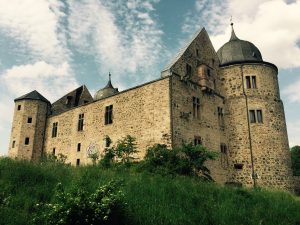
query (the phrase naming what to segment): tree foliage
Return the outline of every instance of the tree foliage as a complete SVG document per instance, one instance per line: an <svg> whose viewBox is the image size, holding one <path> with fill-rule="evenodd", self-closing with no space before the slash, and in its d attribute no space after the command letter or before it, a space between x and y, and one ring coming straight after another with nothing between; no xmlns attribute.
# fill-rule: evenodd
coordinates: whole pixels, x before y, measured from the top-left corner
<svg viewBox="0 0 300 225"><path fill-rule="evenodd" d="M293 147L292 146L291 151L292 167L293 171L293 175L296 176L300 176L300 146L297 145Z"/></svg>
<svg viewBox="0 0 300 225"><path fill-rule="evenodd" d="M206 167L205 162L210 159L214 159L218 156L216 153L208 150L204 147L200 145L195 146L191 143L187 144L183 143L182 146L174 149L170 149L165 145L156 144L148 149L143 162L142 163L142 167L152 172L176 175L174 174L182 175L195 176L199 176L207 180L212 180L209 169Z"/></svg>

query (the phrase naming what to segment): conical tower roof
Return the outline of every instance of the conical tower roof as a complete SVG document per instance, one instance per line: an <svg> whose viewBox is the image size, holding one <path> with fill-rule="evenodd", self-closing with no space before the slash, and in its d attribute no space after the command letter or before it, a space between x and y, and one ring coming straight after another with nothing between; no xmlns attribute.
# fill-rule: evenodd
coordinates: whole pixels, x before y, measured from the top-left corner
<svg viewBox="0 0 300 225"><path fill-rule="evenodd" d="M237 63L246 62L262 62L263 60L260 52L258 48L252 43L248 41L242 40L239 39L236 35L233 27L233 23L231 23L232 29L230 40L221 47L217 52L220 61L220 65L229 65Z"/></svg>
<svg viewBox="0 0 300 225"><path fill-rule="evenodd" d="M14 101L16 101L14 102L27 99L34 100L38 100L48 103L50 103L49 100L48 100L38 92L35 90L31 92L20 97L15 99Z"/></svg>
<svg viewBox="0 0 300 225"><path fill-rule="evenodd" d="M103 88L97 91L94 96L94 100L97 100L105 98L113 95L117 93L118 93L118 89L113 87L112 83L111 82L111 75L109 72L109 79L107 85Z"/></svg>

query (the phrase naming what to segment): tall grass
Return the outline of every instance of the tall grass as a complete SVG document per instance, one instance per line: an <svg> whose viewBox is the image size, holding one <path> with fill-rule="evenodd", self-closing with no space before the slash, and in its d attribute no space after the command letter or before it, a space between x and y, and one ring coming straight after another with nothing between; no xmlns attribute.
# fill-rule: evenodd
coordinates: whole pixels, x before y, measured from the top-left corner
<svg viewBox="0 0 300 225"><path fill-rule="evenodd" d="M89 191L93 191L97 187L113 179L122 180L124 184L122 188L125 194L125 199L128 204L126 224L139 225L161 224L166 225L170 224L233 225L257 225L261 224L288 225L295 225L300 224L300 200L289 193L259 189L248 189L223 187L212 183L204 183L197 179L185 177L166 177L140 172L138 173L131 169L102 169L96 166L76 167L48 164L36 164L23 161L15 161L8 159L0 159L0 194L3 193L8 199L9 204L0 204L0 224L10 225L31 224L32 214L36 209L35 204L39 202L49 202L54 194L54 189L57 183L61 182L67 189L71 189L75 184Z"/></svg>

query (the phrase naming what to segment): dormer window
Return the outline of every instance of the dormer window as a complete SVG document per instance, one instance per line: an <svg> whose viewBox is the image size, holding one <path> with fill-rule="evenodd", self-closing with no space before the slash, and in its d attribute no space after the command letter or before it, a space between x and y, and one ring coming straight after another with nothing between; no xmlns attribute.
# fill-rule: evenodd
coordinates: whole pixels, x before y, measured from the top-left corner
<svg viewBox="0 0 300 225"><path fill-rule="evenodd" d="M191 76L192 74L192 67L188 64L186 64L186 74L187 76Z"/></svg>
<svg viewBox="0 0 300 225"><path fill-rule="evenodd" d="M72 96L67 96L66 105L69 106L71 105L72 100Z"/></svg>

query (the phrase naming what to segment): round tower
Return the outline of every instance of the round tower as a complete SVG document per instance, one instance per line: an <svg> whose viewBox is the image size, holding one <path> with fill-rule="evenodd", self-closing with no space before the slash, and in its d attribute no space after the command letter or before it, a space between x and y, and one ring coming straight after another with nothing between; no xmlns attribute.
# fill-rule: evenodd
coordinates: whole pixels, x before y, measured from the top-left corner
<svg viewBox="0 0 300 225"><path fill-rule="evenodd" d="M45 128L48 111L50 108L50 102L40 94L36 90L29 93L14 100L15 102L15 106L12 126L10 142L9 147L9 156L13 158L32 160L40 159L42 153L43 147Z"/></svg>
<svg viewBox="0 0 300 225"><path fill-rule="evenodd" d="M103 88L99 90L95 93L94 98L95 101L101 99L112 96L113 95L119 92L118 89L119 88L115 88L112 86L111 79L111 75L109 72L109 80L106 86Z"/></svg>
<svg viewBox="0 0 300 225"><path fill-rule="evenodd" d="M280 98L278 82L278 70L275 65L264 61L258 48L250 42L242 40L236 37L233 27L232 23L232 32L230 40L221 47L217 52L220 62L220 73L225 100L225 122L228 138L230 167L228 178L228 182L240 183L246 186L266 186L290 189L293 189L291 162L285 118L283 104Z"/></svg>

